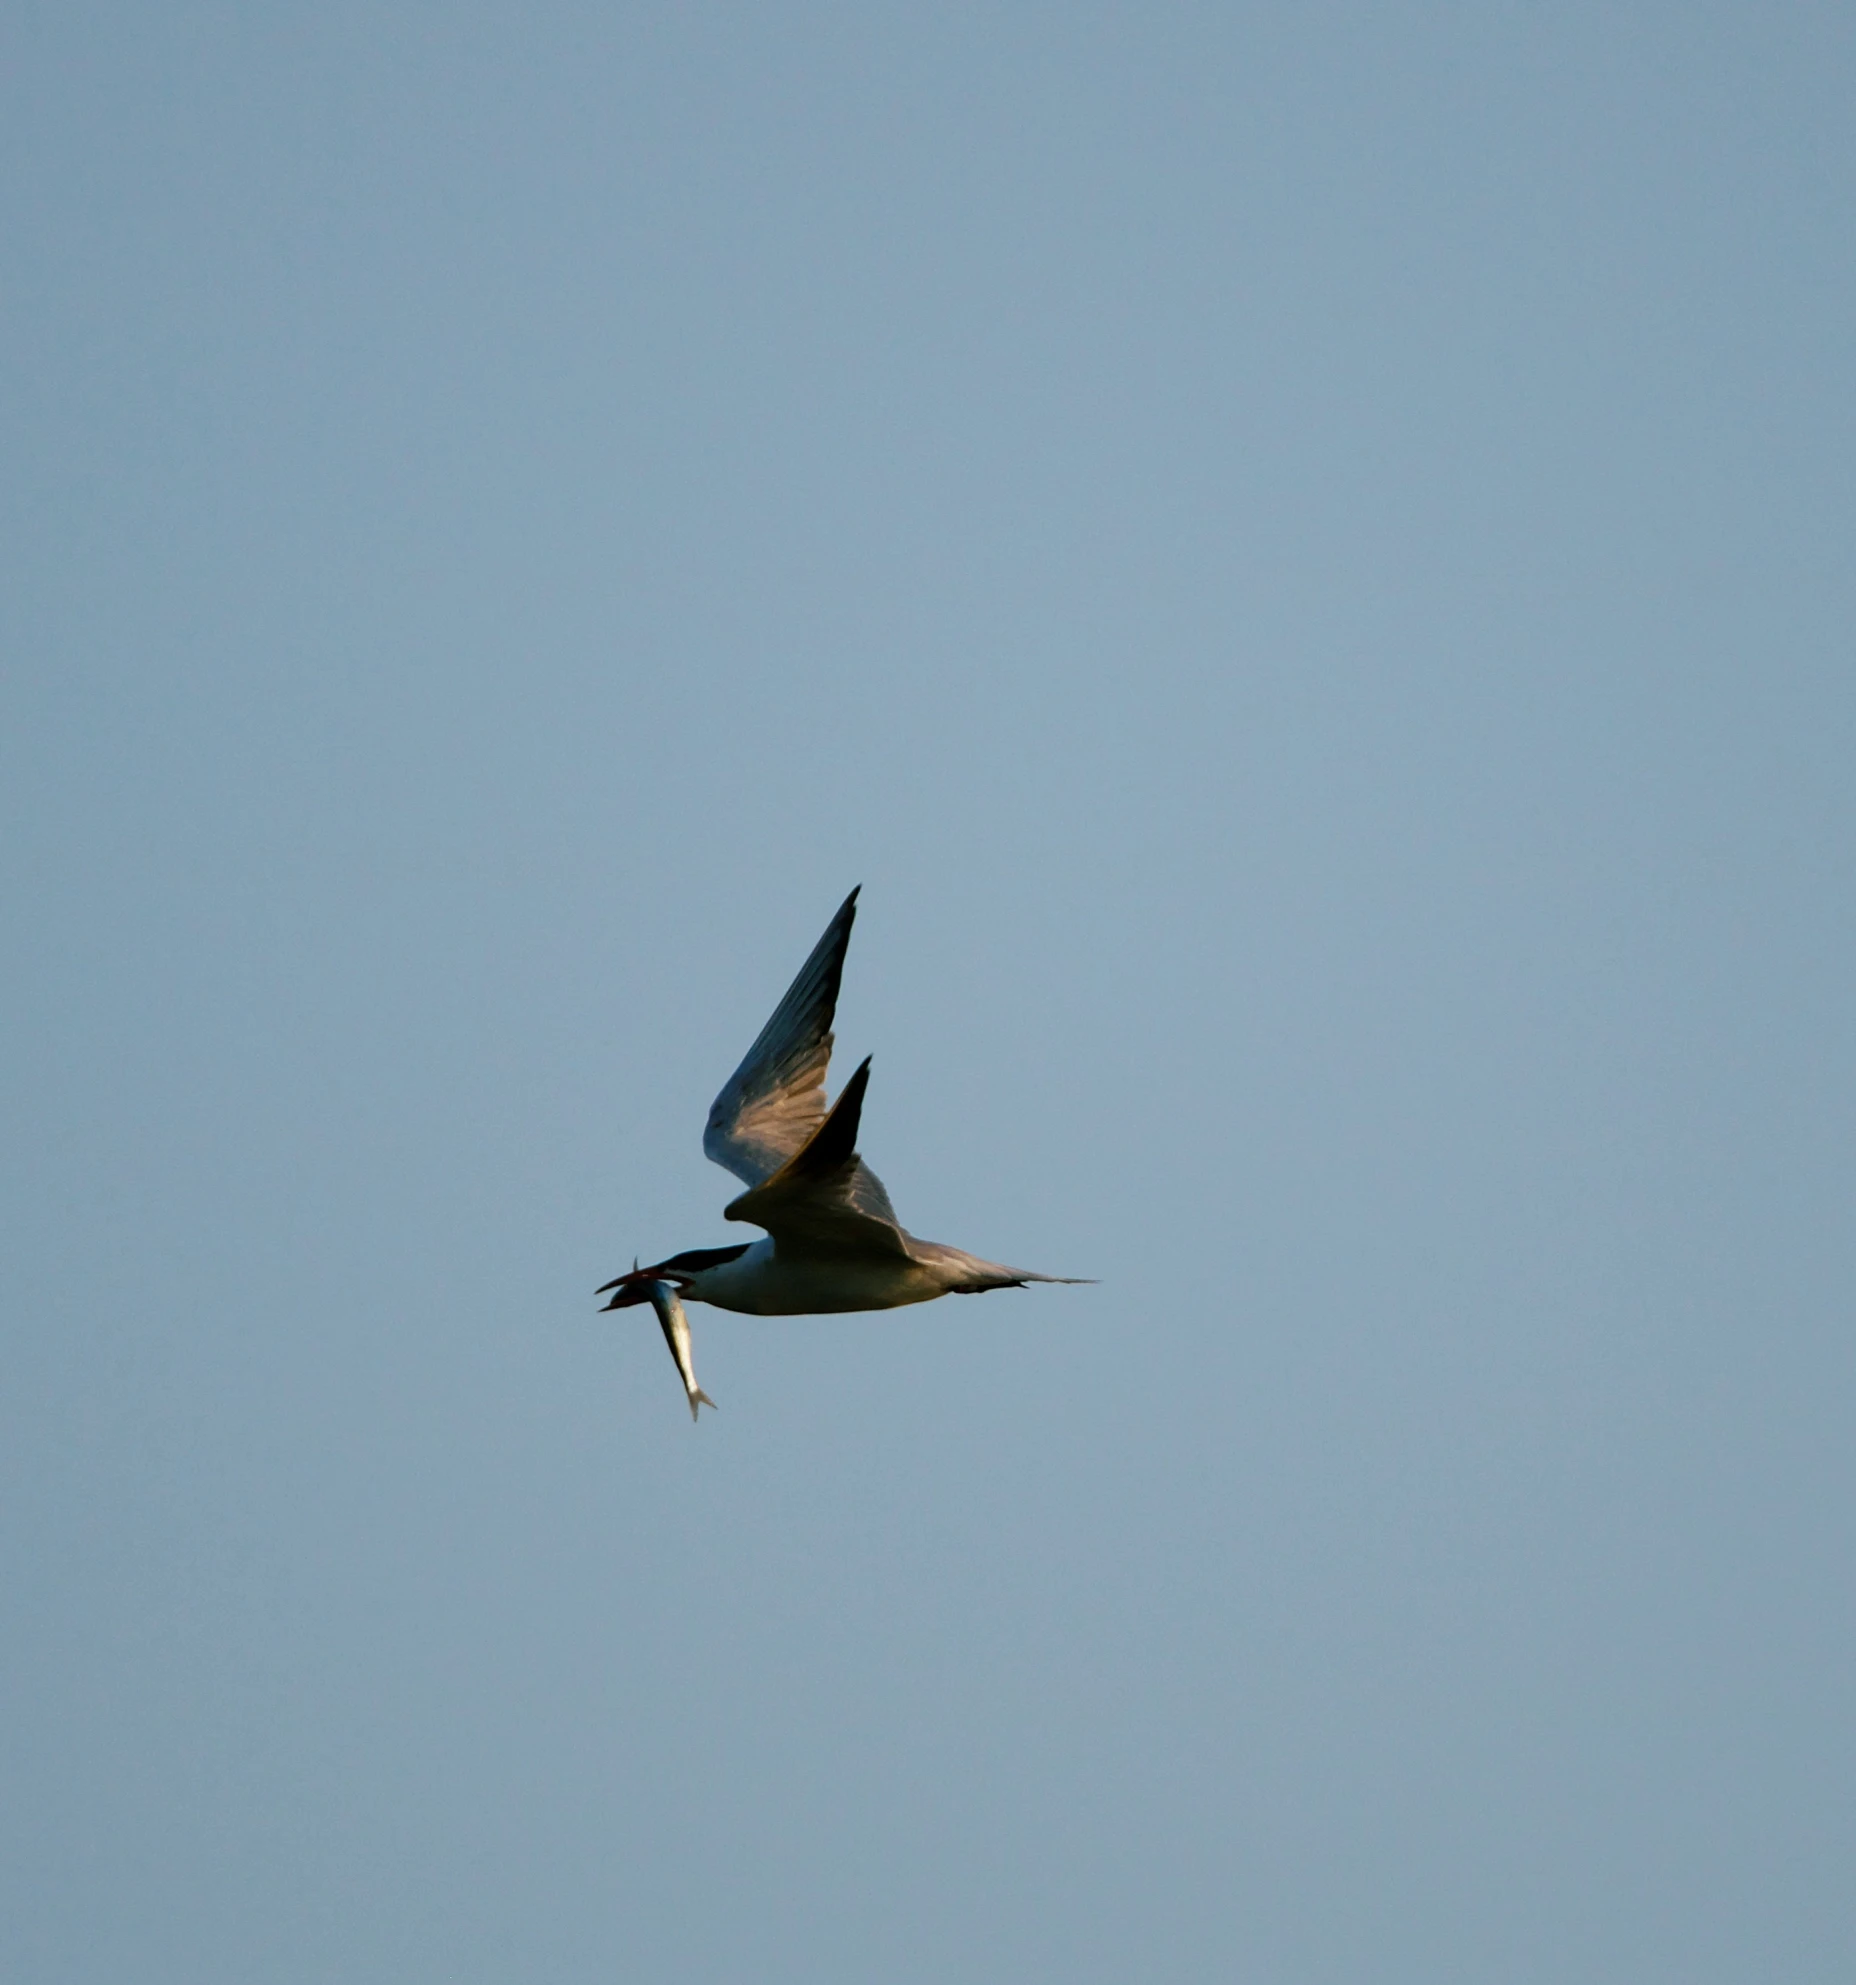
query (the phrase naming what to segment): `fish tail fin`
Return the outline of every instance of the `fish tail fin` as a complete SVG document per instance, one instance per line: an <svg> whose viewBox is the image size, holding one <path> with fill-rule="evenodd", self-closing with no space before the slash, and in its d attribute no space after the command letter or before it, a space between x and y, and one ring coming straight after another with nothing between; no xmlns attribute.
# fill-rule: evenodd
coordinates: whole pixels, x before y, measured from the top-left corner
<svg viewBox="0 0 1856 1985"><path fill-rule="evenodd" d="M690 1393L689 1402L693 1422L697 1420L699 1404L708 1406L713 1410L717 1410L715 1402L698 1386Z"/></svg>

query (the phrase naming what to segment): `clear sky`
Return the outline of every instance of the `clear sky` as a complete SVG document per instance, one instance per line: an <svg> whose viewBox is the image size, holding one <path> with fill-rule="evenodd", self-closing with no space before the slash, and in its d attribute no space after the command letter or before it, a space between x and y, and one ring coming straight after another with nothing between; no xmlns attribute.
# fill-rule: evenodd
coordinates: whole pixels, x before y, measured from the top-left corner
<svg viewBox="0 0 1856 1985"><path fill-rule="evenodd" d="M89 6L18 4L0 29L0 909L5 1359L0 1402L0 1972L33 1985L965 1980L1841 1985L1856 1973L1856 1347L1852 1339L1856 16L1841 6ZM598 1315L592 1290L634 1258L731 1240L703 1113L848 887L862 882L837 1073L875 1053L863 1147L916 1232L1098 1285L775 1323L693 1309L697 1370L721 1409L694 1429L649 1311Z"/></svg>

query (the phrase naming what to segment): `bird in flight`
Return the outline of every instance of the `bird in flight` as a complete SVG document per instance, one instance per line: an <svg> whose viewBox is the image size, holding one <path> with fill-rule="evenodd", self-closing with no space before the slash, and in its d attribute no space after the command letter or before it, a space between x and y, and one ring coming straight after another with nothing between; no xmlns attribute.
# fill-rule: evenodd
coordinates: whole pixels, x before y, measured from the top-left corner
<svg viewBox="0 0 1856 1985"><path fill-rule="evenodd" d="M866 1057L829 1110L824 1085L833 1043L832 1023L859 890L851 891L764 1028L710 1108L703 1151L748 1187L725 1207L724 1217L764 1228L768 1239L725 1247L688 1250L618 1277L596 1293L610 1295L607 1311L651 1302L684 1384L693 1420L700 1404L714 1405L695 1380L684 1299L749 1314L769 1316L885 1309L960 1294L1082 1279L1042 1275L989 1262L950 1246L916 1238L902 1229L883 1185L857 1154L857 1136L871 1061Z"/></svg>

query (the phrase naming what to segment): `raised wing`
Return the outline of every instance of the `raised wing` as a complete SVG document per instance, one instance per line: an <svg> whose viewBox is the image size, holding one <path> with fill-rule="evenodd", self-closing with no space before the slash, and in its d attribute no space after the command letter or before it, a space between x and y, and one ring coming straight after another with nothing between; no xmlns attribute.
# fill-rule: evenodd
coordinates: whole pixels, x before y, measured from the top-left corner
<svg viewBox="0 0 1856 1985"><path fill-rule="evenodd" d="M870 1061L865 1058L829 1115L804 1145L778 1170L727 1205L724 1217L763 1226L781 1254L878 1254L913 1259L910 1239L900 1227L882 1183L862 1162L855 1148Z"/></svg>
<svg viewBox="0 0 1856 1985"><path fill-rule="evenodd" d="M754 1188L773 1176L803 1148L827 1118L824 1084L833 1042L831 1028L858 892L853 888L744 1059L712 1104L703 1141L704 1154Z"/></svg>

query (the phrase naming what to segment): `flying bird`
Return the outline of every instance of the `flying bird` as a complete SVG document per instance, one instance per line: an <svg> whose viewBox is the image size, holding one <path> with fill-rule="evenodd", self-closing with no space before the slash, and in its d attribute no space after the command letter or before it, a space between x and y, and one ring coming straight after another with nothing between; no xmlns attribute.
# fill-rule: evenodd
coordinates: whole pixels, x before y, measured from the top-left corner
<svg viewBox="0 0 1856 1985"><path fill-rule="evenodd" d="M886 1309L955 1295L1082 1279L1043 1275L986 1261L951 1246L915 1238L902 1228L881 1182L858 1155L857 1138L871 1062L866 1057L829 1110L824 1087L833 1043L832 1024L859 890L851 891L764 1028L710 1108L703 1151L748 1187L724 1208L724 1218L762 1227L769 1238L739 1245L689 1250L619 1276L601 1288L606 1311L649 1302L654 1306L686 1390L693 1420L700 1404L715 1405L695 1382L684 1300L765 1316Z"/></svg>

